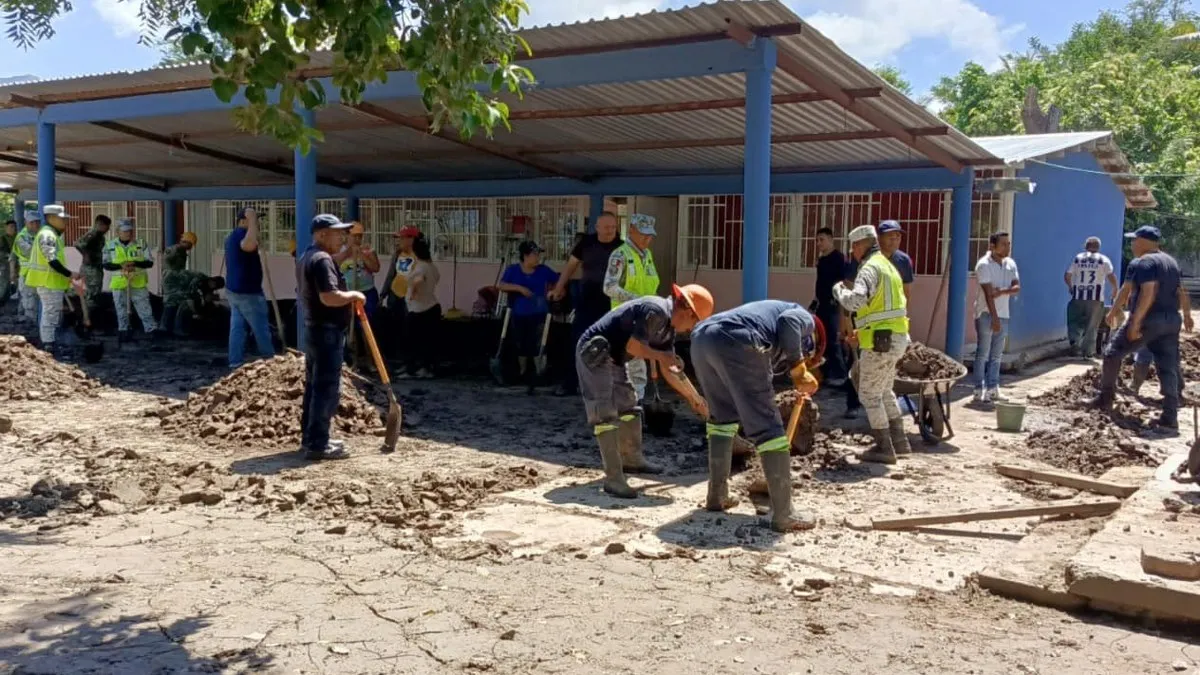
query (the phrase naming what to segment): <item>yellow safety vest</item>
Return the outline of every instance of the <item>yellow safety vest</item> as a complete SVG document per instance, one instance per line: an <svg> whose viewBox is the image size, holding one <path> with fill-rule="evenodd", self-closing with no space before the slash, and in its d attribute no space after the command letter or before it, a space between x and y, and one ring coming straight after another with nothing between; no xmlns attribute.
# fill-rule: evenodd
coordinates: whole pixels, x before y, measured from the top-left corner
<svg viewBox="0 0 1200 675"><path fill-rule="evenodd" d="M18 261L19 277L26 278L29 270L30 257L21 252L20 244L23 241L27 241L30 248L31 254L36 244L36 235L23 227L14 240L13 252Z"/></svg>
<svg viewBox="0 0 1200 675"><path fill-rule="evenodd" d="M889 330L897 334L909 334L909 322L906 309L907 303L902 279L898 271L887 257L877 252L867 260L864 264L877 270L879 281L875 294L866 305L855 313L855 321L860 347L868 350L874 347L873 335L876 330Z"/></svg>
<svg viewBox="0 0 1200 675"><path fill-rule="evenodd" d="M50 236L54 237L56 241L56 252L55 259L61 264L65 266L65 248L63 235L51 226L45 224L39 231L35 240L29 265L26 280L27 286L34 288L44 288L65 291L70 287L70 279L51 269L40 244L43 237Z"/></svg>
<svg viewBox="0 0 1200 675"><path fill-rule="evenodd" d="M651 251L646 249L644 257L627 242L617 249L627 262L623 285L623 289L639 297L656 295L660 281L656 269ZM620 306L624 301L613 299L611 305L612 309Z"/></svg>
<svg viewBox="0 0 1200 675"><path fill-rule="evenodd" d="M107 243L108 253L107 259L111 264L122 265L127 262L140 262L146 260L147 245L142 239L135 239L126 244L117 239L113 239ZM141 268L135 268L131 276L133 289L139 289L146 288L148 281L148 274L146 270ZM125 290L127 286L127 278L121 271L113 272L109 285L111 291Z"/></svg>

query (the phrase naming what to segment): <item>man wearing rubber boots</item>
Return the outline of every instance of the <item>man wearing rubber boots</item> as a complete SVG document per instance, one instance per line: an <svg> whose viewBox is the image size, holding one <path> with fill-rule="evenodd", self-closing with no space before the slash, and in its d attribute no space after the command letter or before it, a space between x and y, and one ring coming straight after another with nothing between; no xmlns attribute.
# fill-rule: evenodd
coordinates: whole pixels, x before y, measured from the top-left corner
<svg viewBox="0 0 1200 675"><path fill-rule="evenodd" d="M72 354L70 348L56 343L57 330L61 321L64 296L72 281L83 278L78 272L73 272L66 267L65 245L63 234L67 225L66 220L71 218L60 203L43 206L42 213L46 223L38 232L32 251L26 283L30 287L36 289L41 307L39 330L42 348L60 359L70 358Z"/></svg>
<svg viewBox="0 0 1200 675"><path fill-rule="evenodd" d="M706 510L722 511L732 506L728 489L734 439L740 422L750 440L755 444L766 478L771 506L770 527L778 533L812 528L816 520L809 514L793 514L792 507L790 442L774 396L773 375L785 369L790 372L797 391L804 397L816 393L817 380L808 372L809 358L819 359L817 344L823 340L819 322L799 304L775 300L765 300L751 303L715 315L697 326L691 339L691 354L697 377L710 411L707 427L710 471Z"/></svg>
<svg viewBox="0 0 1200 675"><path fill-rule="evenodd" d="M868 224L853 229L848 235L854 259L860 263L854 283L844 282L833 290L839 304L854 314L855 335L860 351L857 389L876 443L875 447L859 456L862 461L895 464L898 455L909 455L911 451L904 429L903 419L893 391L896 365L909 344L909 321L902 277L892 262L880 252L875 229Z"/></svg>
<svg viewBox="0 0 1200 675"><path fill-rule="evenodd" d="M708 417L707 405L683 373L683 363L673 351L676 332L684 332L712 314L713 300L708 290L696 284L682 287L674 286L671 298L645 297L627 302L609 312L584 332L576 347L576 368L589 422L592 426L599 446L605 474L603 488L606 493L621 498L635 498L638 494L626 481L625 470L635 473L659 473L662 469L647 463L642 450L642 423L636 394L625 365L631 359L648 359L658 363L665 380L703 417Z"/></svg>

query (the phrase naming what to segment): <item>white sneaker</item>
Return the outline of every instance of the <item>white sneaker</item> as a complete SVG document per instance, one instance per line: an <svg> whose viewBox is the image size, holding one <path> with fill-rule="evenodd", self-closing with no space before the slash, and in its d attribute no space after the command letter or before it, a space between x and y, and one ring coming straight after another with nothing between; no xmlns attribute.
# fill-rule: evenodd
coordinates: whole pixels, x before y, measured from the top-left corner
<svg viewBox="0 0 1200 675"><path fill-rule="evenodd" d="M987 390L976 388L974 392L973 402L977 404L986 403L989 401L989 393Z"/></svg>
<svg viewBox="0 0 1200 675"><path fill-rule="evenodd" d="M415 377L418 379L431 379L435 376L427 369L423 368L416 373Z"/></svg>
<svg viewBox="0 0 1200 675"><path fill-rule="evenodd" d="M1001 394L998 388L994 388L987 391L987 397L991 402L1003 402L1007 401L1007 397Z"/></svg>

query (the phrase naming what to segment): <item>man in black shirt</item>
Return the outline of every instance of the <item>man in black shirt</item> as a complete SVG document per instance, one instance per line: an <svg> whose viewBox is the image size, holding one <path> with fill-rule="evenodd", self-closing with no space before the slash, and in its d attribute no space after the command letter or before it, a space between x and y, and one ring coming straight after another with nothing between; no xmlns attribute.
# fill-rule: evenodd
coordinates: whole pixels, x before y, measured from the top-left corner
<svg viewBox="0 0 1200 675"><path fill-rule="evenodd" d="M842 386L845 382L847 371L845 359L839 339L842 310L833 299L833 287L843 281L846 268L846 261L843 253L835 248L832 230L828 228L821 228L815 233L819 256L816 267L816 275L815 297L810 307L815 316L821 321L830 340L830 344L825 353L824 376L825 384L832 387Z"/></svg>
<svg viewBox="0 0 1200 675"><path fill-rule="evenodd" d="M330 425L340 400L341 369L344 356L345 335L351 315L347 308L355 302L366 302L363 293L347 291L347 285L331 255L345 245L350 225L329 214L320 214L311 223L312 243L297 262L297 283L300 301L304 311L304 345L306 377L302 406L302 433L301 450L308 460L339 459L347 456L343 446L329 439Z"/></svg>
<svg viewBox="0 0 1200 675"><path fill-rule="evenodd" d="M599 445L605 476L602 490L615 497L633 499L638 494L626 481L625 470L635 473L659 473L662 469L646 462L642 448L642 424L637 396L624 364L632 358L652 360L659 364L659 370L669 385L677 391L702 418L708 418L708 406L683 373L683 361L673 352L676 332L685 332L712 314L713 302L711 294L698 284L681 287L673 286L672 297L645 296L625 303L607 313L585 331L576 347L575 362L587 416Z"/></svg>
<svg viewBox="0 0 1200 675"><path fill-rule="evenodd" d="M577 270L582 269L581 282L572 325L572 349L576 345L583 332L611 309L611 300L603 293L603 282L611 253L623 244L618 234L618 222L616 214L607 211L597 220L595 233L585 234L572 250L567 264L560 275L557 283L548 296L550 300L557 301L565 297L567 285ZM574 395L577 390L577 375L574 368L566 368L562 385L558 393L562 395Z"/></svg>

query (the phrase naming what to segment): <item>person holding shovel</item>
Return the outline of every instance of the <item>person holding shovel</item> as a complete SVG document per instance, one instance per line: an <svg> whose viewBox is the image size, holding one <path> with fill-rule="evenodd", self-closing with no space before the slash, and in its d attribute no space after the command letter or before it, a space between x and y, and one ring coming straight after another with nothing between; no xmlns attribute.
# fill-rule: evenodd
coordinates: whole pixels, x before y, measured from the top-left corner
<svg viewBox="0 0 1200 675"><path fill-rule="evenodd" d="M61 322L65 291L70 288L72 281L82 278L79 272L73 272L66 267L65 245L63 233L67 225L67 219L71 218L62 204L50 204L41 208L45 223L38 231L32 250L26 281L27 286L36 290L41 308L39 320L39 333L42 348L61 360L73 357L70 348L56 343L57 329Z"/></svg>
<svg viewBox="0 0 1200 675"><path fill-rule="evenodd" d="M348 290L346 281L332 255L345 247L346 233L352 226L327 213L314 217L311 225L312 243L301 255L296 265L297 285L300 301L304 309L305 387L302 402L302 437L300 450L308 460L341 459L347 457L343 444L329 439L331 422L340 402L341 370L343 362L346 334L351 314L345 310L354 302L365 303L366 297L361 292Z"/></svg>
<svg viewBox="0 0 1200 675"><path fill-rule="evenodd" d="M143 325L145 334L152 334L156 327L148 287L148 271L153 265L152 252L144 240L135 238L134 220L126 218L118 221L118 237L105 245L103 253L103 269L113 273L109 284L112 294L118 322L118 338L122 340L132 339L132 331L129 311L130 305L135 309Z"/></svg>
<svg viewBox="0 0 1200 675"><path fill-rule="evenodd" d="M497 286L500 291L511 293L514 299L510 302L511 316L511 330L519 361L520 374L527 387L527 392L532 395L538 373L534 361L539 355L543 330L549 317L548 290L558 282L559 276L553 269L541 263L541 249L535 242L527 240L520 243L518 249L520 260L507 268Z"/></svg>
<svg viewBox="0 0 1200 675"><path fill-rule="evenodd" d="M768 526L779 533L813 528L816 519L809 513L792 513L791 443L775 400L774 373L788 371L797 392L804 398L817 392L818 384L808 367L817 367L824 338L820 322L799 304L776 300L766 300L750 303L712 316L698 325L693 332L691 344L692 363L709 409L707 428L710 477L705 509L722 512L736 503L730 500L728 487L734 440L741 422L748 439L755 444L767 483L771 507Z"/></svg>
<svg viewBox="0 0 1200 675"><path fill-rule="evenodd" d="M713 300L710 292L702 286L693 284L682 287L673 286L671 298L648 296L628 301L607 313L584 333L576 347L576 367L587 416L599 445L605 476L602 490L618 498L636 499L637 493L626 481L625 470L635 473L660 473L661 469L647 462L643 453L641 411L631 378L625 366L630 359L646 359L655 361L666 380L702 418L708 418L708 405L683 374L683 361L673 352L676 332L685 332L713 314Z"/></svg>

